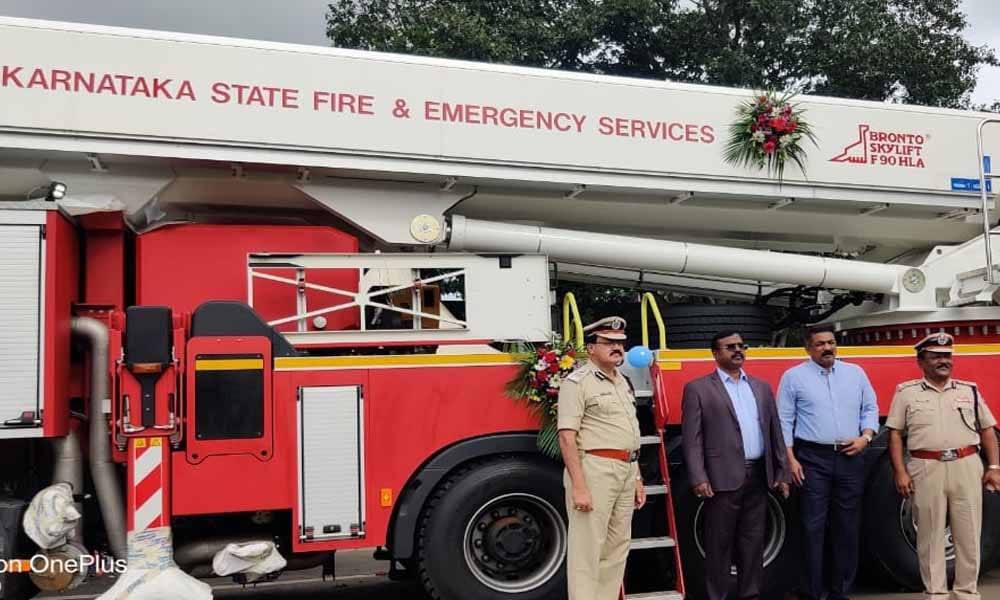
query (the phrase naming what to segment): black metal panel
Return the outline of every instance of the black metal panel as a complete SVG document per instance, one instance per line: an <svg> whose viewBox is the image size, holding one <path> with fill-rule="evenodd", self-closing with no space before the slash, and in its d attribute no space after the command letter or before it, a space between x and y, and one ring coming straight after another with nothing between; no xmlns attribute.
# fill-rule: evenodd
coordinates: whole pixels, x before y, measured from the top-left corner
<svg viewBox="0 0 1000 600"><path fill-rule="evenodd" d="M145 363L166 364L172 361L172 315L169 307L155 306L133 306L126 309L125 339L123 347L125 362L129 364Z"/></svg>
<svg viewBox="0 0 1000 600"><path fill-rule="evenodd" d="M271 338L273 357L286 357L297 356L298 352L293 347L284 337L265 322L245 303L233 301L210 301L200 304L192 316L191 333L192 337L201 336L257 336Z"/></svg>
<svg viewBox="0 0 1000 600"><path fill-rule="evenodd" d="M126 324L123 351L126 365L147 364L168 365L172 360L172 315L170 307L156 306L133 306L126 309ZM161 376L162 372L134 373L141 386L141 409L140 423L145 427L155 426L155 391L156 385Z"/></svg>
<svg viewBox="0 0 1000 600"><path fill-rule="evenodd" d="M195 370L195 435L198 440L251 439L264 437L264 371L260 369L240 370ZM262 359L260 354L248 355L199 355L196 360L243 359Z"/></svg>

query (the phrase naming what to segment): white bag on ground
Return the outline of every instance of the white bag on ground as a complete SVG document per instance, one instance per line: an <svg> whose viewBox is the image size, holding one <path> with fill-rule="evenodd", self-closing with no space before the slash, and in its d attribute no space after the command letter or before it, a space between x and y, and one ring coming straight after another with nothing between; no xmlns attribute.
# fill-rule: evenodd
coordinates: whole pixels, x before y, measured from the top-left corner
<svg viewBox="0 0 1000 600"><path fill-rule="evenodd" d="M194 578L180 570L173 561L171 529L165 527L138 532L129 532L128 537L129 554L127 570L109 590L100 596L97 600L210 600L214 597L209 585Z"/></svg>
<svg viewBox="0 0 1000 600"><path fill-rule="evenodd" d="M223 576L231 575L237 573L245 573L248 583L256 581L267 574L281 570L287 565L287 561L281 556L274 543L269 541L255 541L240 543L230 543L213 557L213 568L216 574Z"/></svg>
<svg viewBox="0 0 1000 600"><path fill-rule="evenodd" d="M74 505L72 486L64 481L47 487L36 494L25 511L22 522L26 533L40 548L50 549L67 544L71 532L80 520L81 515Z"/></svg>

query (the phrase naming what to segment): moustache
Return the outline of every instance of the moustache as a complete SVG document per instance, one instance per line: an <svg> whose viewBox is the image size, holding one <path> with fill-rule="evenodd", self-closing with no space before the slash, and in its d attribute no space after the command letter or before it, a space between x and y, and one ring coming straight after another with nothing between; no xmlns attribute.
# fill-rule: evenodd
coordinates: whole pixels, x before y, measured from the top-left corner
<svg viewBox="0 0 1000 600"><path fill-rule="evenodd" d="M822 356L826 357L827 356L835 356L834 352L830 351L827 351L823 352Z"/></svg>
<svg viewBox="0 0 1000 600"><path fill-rule="evenodd" d="M611 354L612 356L619 355L619 356L623 354L622 351L618 350L613 350Z"/></svg>
<svg viewBox="0 0 1000 600"><path fill-rule="evenodd" d="M733 359L739 358L742 359L744 358L744 354L740 353L734 353L732 356Z"/></svg>
<svg viewBox="0 0 1000 600"><path fill-rule="evenodd" d="M936 369L946 368L950 369L953 365L949 362L944 362L936 365Z"/></svg>

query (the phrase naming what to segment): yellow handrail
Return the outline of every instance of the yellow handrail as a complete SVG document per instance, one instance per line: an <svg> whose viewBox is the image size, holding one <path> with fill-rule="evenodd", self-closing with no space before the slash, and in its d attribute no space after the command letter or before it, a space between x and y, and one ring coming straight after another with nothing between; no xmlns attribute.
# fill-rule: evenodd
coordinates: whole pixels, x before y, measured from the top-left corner
<svg viewBox="0 0 1000 600"><path fill-rule="evenodd" d="M651 306L658 326L659 334L659 350L666 350L665 326L654 295L649 292L645 292L642 297L641 308L642 341L644 346L649 347L649 342L647 310L647 306Z"/></svg>
<svg viewBox="0 0 1000 600"><path fill-rule="evenodd" d="M572 334L575 334L575 346L582 346L584 341L583 328L581 319L573 292L567 292L564 296L562 310L563 308L563 335L564 341L570 341ZM575 325L571 333L571 325Z"/></svg>

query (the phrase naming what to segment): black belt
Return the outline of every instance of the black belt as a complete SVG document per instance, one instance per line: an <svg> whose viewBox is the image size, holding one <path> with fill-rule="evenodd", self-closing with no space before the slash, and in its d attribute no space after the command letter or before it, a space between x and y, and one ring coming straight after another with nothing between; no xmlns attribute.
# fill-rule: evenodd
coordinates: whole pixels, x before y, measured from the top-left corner
<svg viewBox="0 0 1000 600"><path fill-rule="evenodd" d="M758 467L763 465L763 459L745 459L745 467L749 469Z"/></svg>
<svg viewBox="0 0 1000 600"><path fill-rule="evenodd" d="M830 451L838 453L842 450L852 445L852 442L842 443L824 444L796 438L793 445L793 449L796 447L801 447L819 450Z"/></svg>

